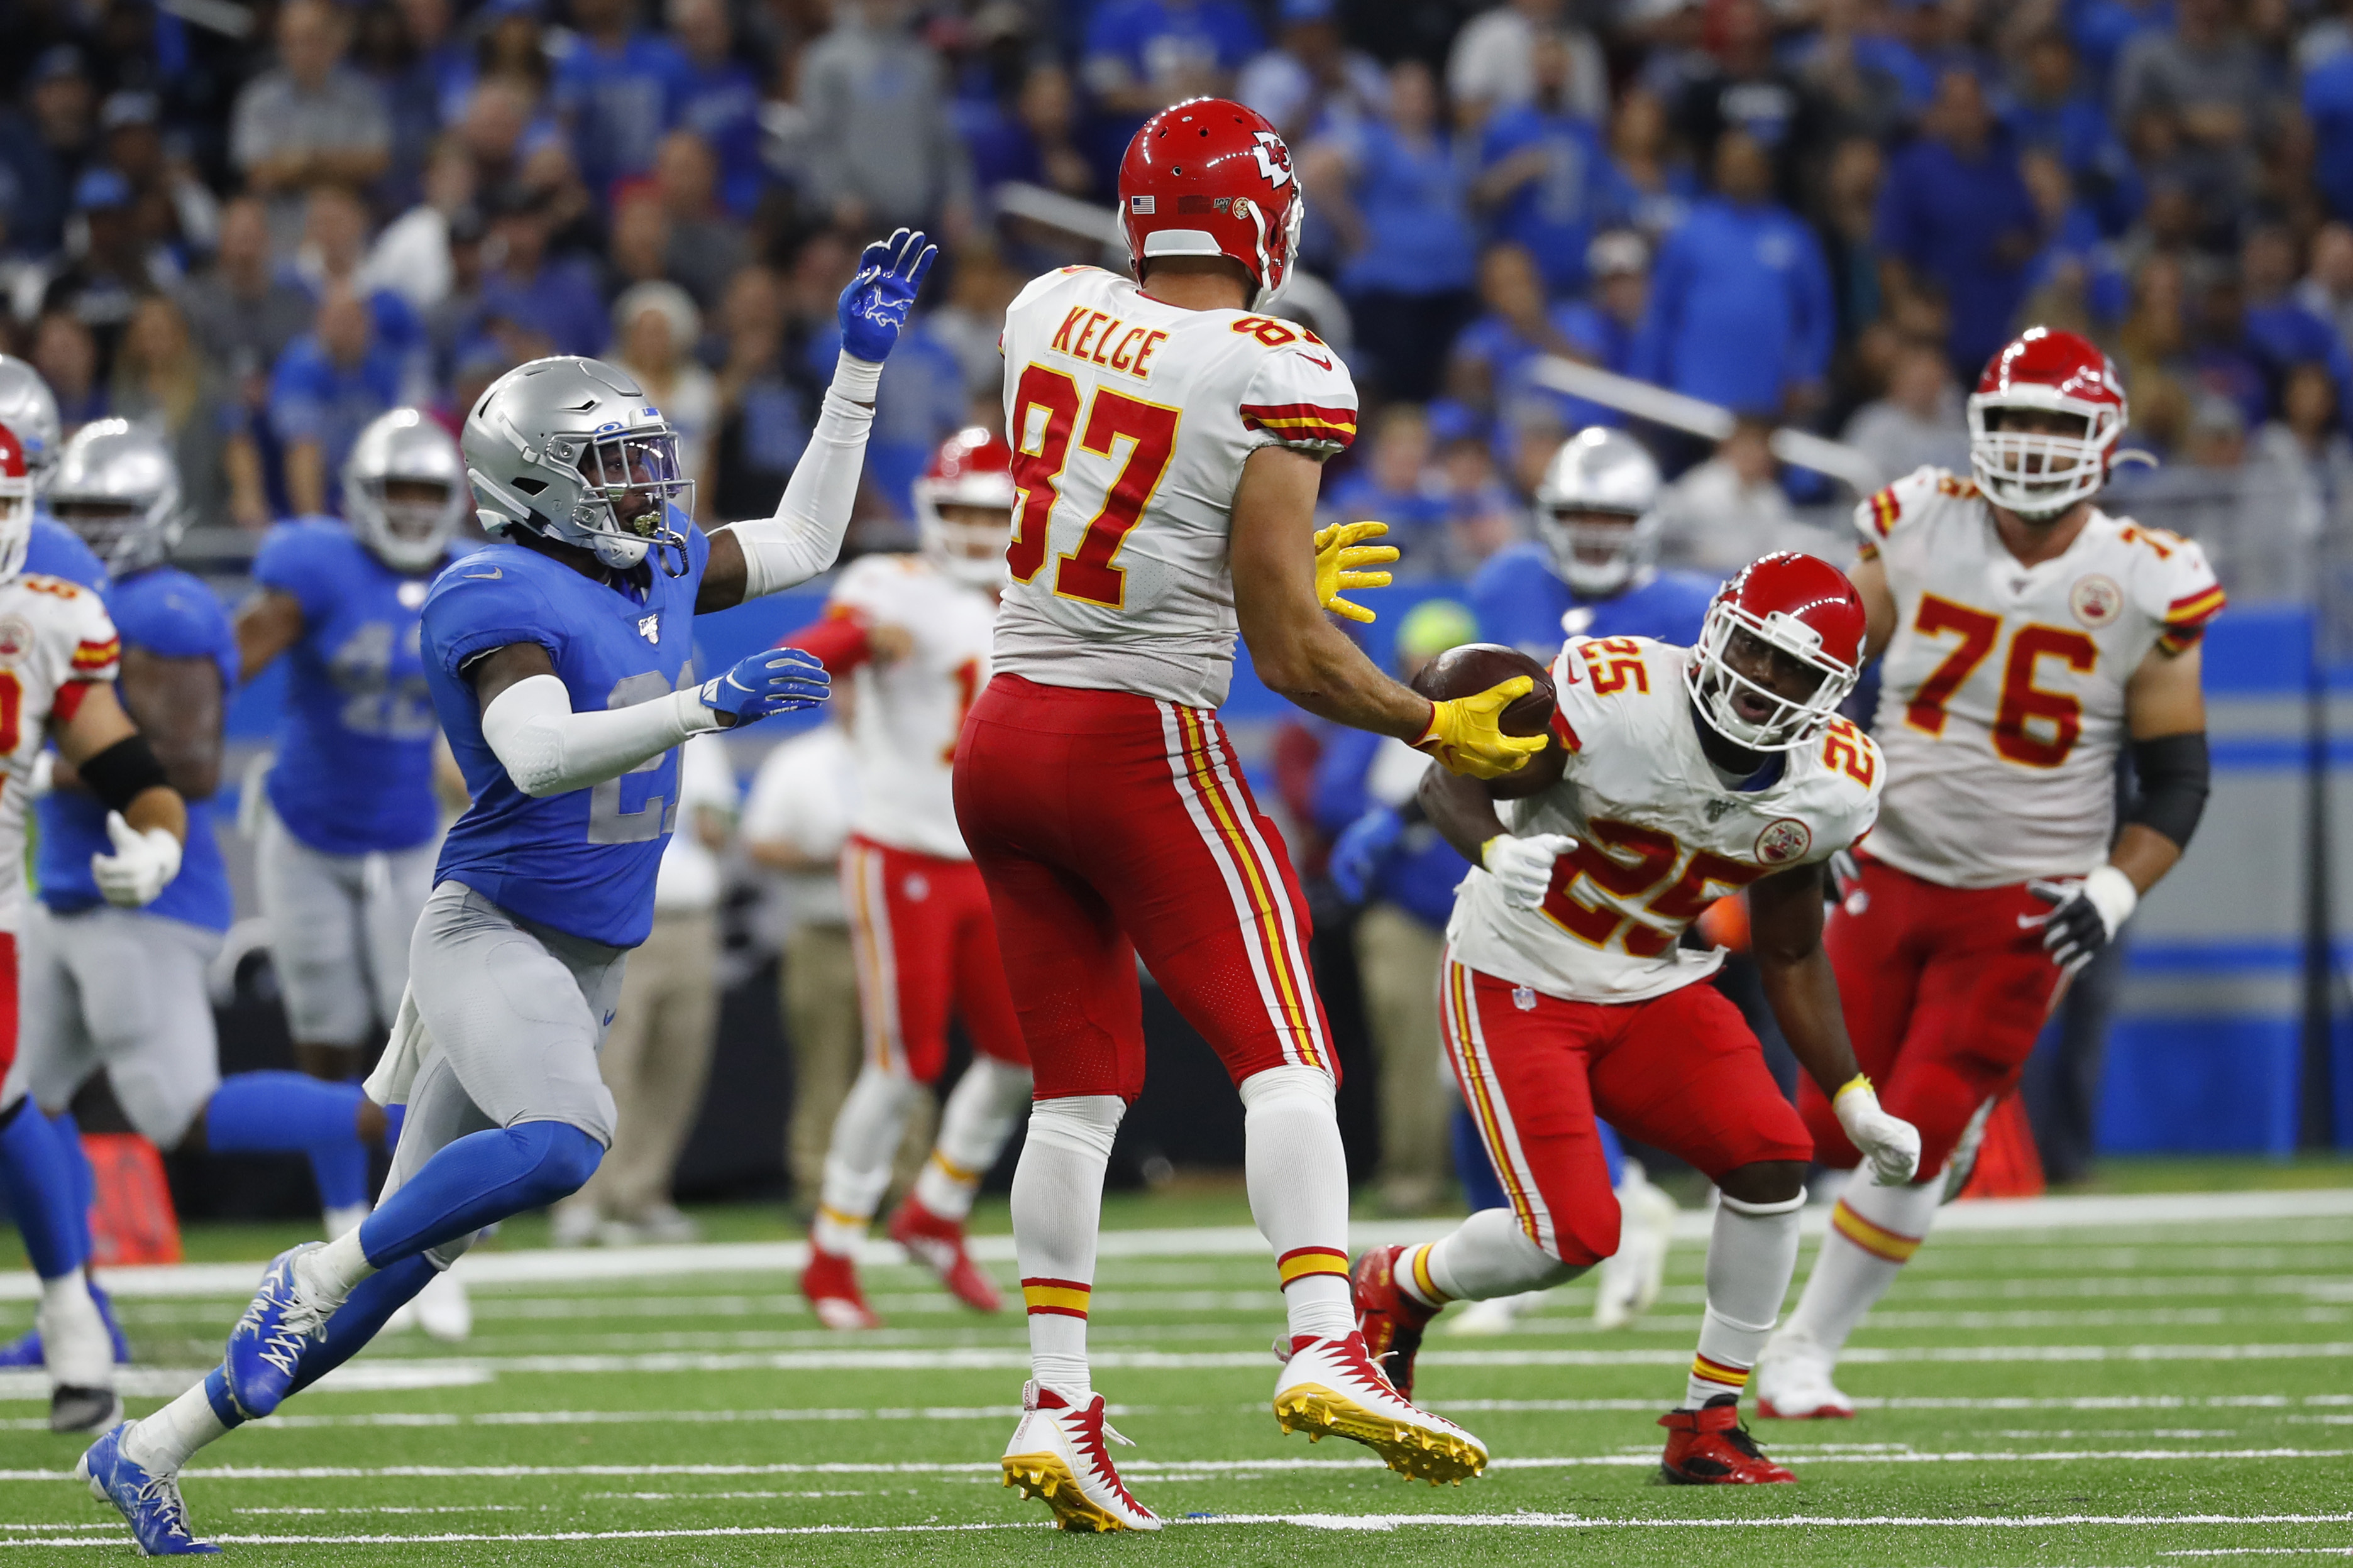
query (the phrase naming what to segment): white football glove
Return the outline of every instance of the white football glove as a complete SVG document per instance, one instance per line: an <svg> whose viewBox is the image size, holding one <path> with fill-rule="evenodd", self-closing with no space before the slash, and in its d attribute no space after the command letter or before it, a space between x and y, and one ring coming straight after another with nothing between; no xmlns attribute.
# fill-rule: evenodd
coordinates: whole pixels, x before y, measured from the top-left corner
<svg viewBox="0 0 2353 1568"><path fill-rule="evenodd" d="M183 855L182 840L160 826L142 833L132 828L120 812L108 813L107 830L115 848L114 855L94 854L91 858L92 876L108 902L121 908L139 908L153 902L179 872Z"/></svg>
<svg viewBox="0 0 2353 1568"><path fill-rule="evenodd" d="M54 787L54 772L58 755L52 750L45 748L37 753L30 768L26 782L27 799L37 800L52 794Z"/></svg>
<svg viewBox="0 0 2353 1568"><path fill-rule="evenodd" d="M1834 1112L1848 1138L1872 1165L1875 1184L1893 1187L1909 1183L1916 1174L1921 1154L1921 1138L1915 1125L1884 1111L1867 1077L1859 1074L1837 1092L1832 1101Z"/></svg>
<svg viewBox="0 0 2353 1568"><path fill-rule="evenodd" d="M2044 947L2053 961L2070 977L2090 962L2113 938L2137 907L2138 891L2127 875L2112 864L2103 864L2084 879L2036 879L2026 884L2031 894L2055 907L2043 915L2017 917L2021 930L2042 929Z"/></svg>
<svg viewBox="0 0 2353 1568"><path fill-rule="evenodd" d="M1541 908L1548 892L1556 859L1578 847L1575 839L1564 835L1547 834L1521 837L1506 833L1493 837L1482 847L1482 862L1503 887L1507 901L1515 908L1531 910Z"/></svg>

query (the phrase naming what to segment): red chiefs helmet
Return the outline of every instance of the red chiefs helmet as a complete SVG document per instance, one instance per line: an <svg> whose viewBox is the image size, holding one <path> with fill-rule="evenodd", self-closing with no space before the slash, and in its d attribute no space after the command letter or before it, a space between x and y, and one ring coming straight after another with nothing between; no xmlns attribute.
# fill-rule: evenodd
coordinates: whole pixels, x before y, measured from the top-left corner
<svg viewBox="0 0 2353 1568"><path fill-rule="evenodd" d="M1687 688L1703 718L1727 740L1750 752L1782 752L1802 747L1820 734L1860 678L1866 623L1862 602L1843 573L1819 558L1793 552L1776 552L1752 563L1723 588L1711 605L1686 674ZM1786 695L1757 677L1787 669L1791 661L1819 674L1810 692L1801 698Z"/></svg>
<svg viewBox="0 0 2353 1568"><path fill-rule="evenodd" d="M16 574L22 567L29 542L34 513L36 488L31 461L23 440L7 426L0 424L0 581Z"/></svg>
<svg viewBox="0 0 2353 1568"><path fill-rule="evenodd" d="M2076 334L2039 326L2029 329L1989 359L1967 406L1973 472L1980 491L1991 501L2031 520L2053 517L2096 493L2105 483L2116 443L2128 424L2126 397L2115 366L2099 348ZM2079 434L2049 434L1995 427L2007 422L1989 417L2002 410L2032 410L2073 416L2084 422Z"/></svg>
<svg viewBox="0 0 2353 1568"><path fill-rule="evenodd" d="M1296 258L1304 203L1287 147L1271 121L1255 110L1227 100L1204 98L1180 102L1155 114L1135 133L1124 158L1117 184L1121 218L1137 275L1148 258L1176 256L1227 257L1244 265L1256 284L1250 309L1267 310L1280 295Z"/></svg>
<svg viewBox="0 0 2353 1568"><path fill-rule="evenodd" d="M921 548L924 556L950 578L978 587L1000 588L1008 579L1006 557L1015 489L1010 471L1012 454L1007 441L984 427L962 429L943 443L913 489ZM943 505L989 509L993 521L985 523L946 518L940 510Z"/></svg>

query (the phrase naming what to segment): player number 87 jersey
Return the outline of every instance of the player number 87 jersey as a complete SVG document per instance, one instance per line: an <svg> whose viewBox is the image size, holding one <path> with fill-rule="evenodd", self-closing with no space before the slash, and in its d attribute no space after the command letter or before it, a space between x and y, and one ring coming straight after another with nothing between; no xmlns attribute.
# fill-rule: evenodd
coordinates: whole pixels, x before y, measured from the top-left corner
<svg viewBox="0 0 2353 1568"><path fill-rule="evenodd" d="M2126 731L2127 683L2153 647L2186 651L2224 605L2223 592L2196 543L2096 511L2061 556L2026 567L2001 542L1974 483L1926 467L1865 500L1854 517L1866 555L1881 562L1898 617L1884 659L1875 730L1892 774L1872 855L1940 886L1982 888L2088 872L2105 860L2112 834L2116 757Z"/></svg>
<svg viewBox="0 0 2353 1568"><path fill-rule="evenodd" d="M1680 937L1708 904L1772 873L1824 860L1871 830L1886 770L1872 741L1844 720L1834 720L1818 740L1787 753L1779 776L1755 792L1725 787L1703 752L1683 675L1692 650L1640 637L1571 638L1551 668L1558 703L1554 733L1570 752L1561 782L1532 798L1498 803L1504 823L1514 835L1567 834L1578 847L1557 861L1545 904L1534 912L1511 906L1494 878L1475 868L1461 884L1448 936L1457 959L1473 969L1574 1002L1630 1003L1661 995L1714 973L1724 954L1680 947Z"/></svg>
<svg viewBox="0 0 2353 1568"><path fill-rule="evenodd" d="M9 869L0 879L0 931L20 931L25 900L26 780L50 732L52 717L60 727L79 706L79 683L113 680L117 673L121 649L116 629L96 594L59 578L28 573L0 583L0 763L5 767L5 788L0 788L0 859Z"/></svg>

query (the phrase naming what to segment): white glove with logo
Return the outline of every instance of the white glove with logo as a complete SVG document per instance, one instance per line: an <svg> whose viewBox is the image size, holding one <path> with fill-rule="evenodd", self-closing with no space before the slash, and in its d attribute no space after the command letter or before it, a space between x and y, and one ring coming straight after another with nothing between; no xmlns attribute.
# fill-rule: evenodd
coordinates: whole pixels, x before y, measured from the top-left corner
<svg viewBox="0 0 2353 1568"><path fill-rule="evenodd" d="M1482 846L1482 865L1502 884L1508 902L1516 908L1532 910L1541 908L1549 889L1556 860L1577 848L1577 841L1566 835L1547 834L1521 837L1506 833L1493 837Z"/></svg>
<svg viewBox="0 0 2353 1568"><path fill-rule="evenodd" d="M1875 1184L1892 1186L1908 1184L1916 1174L1921 1154L1921 1138L1915 1126L1884 1111L1868 1078L1860 1073L1839 1090L1833 1100L1833 1110L1848 1138L1872 1165Z"/></svg>
<svg viewBox="0 0 2353 1568"><path fill-rule="evenodd" d="M2027 883L2029 893L2054 906L2046 915L2017 917L2021 930L2042 929L2043 944L2054 963L2070 977L2086 964L2110 942L2136 908L2139 893L2128 876L2115 865L2102 865L2082 879L2037 879Z"/></svg>
<svg viewBox="0 0 2353 1568"><path fill-rule="evenodd" d="M142 833L132 828L120 812L108 813L107 830L115 848L114 855L96 854L91 857L92 876L108 902L121 908L140 908L153 901L179 872L183 855L182 840L160 826Z"/></svg>

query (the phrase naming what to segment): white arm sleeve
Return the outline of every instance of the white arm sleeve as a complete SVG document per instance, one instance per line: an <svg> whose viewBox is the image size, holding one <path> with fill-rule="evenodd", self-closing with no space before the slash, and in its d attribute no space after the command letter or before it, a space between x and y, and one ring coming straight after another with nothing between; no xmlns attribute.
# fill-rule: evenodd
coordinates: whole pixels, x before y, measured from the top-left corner
<svg viewBox="0 0 2353 1568"><path fill-rule="evenodd" d="M702 705L693 688L622 709L575 713L563 680L551 674L531 676L502 691L482 712L482 735L519 790L533 798L563 794L613 779L683 742L687 736L720 728L718 712Z"/></svg>
<svg viewBox="0 0 2353 1568"><path fill-rule="evenodd" d="M831 568L837 558L857 496L881 367L844 353L839 358L812 435L772 517L731 524L746 560L746 600L788 589Z"/></svg>

